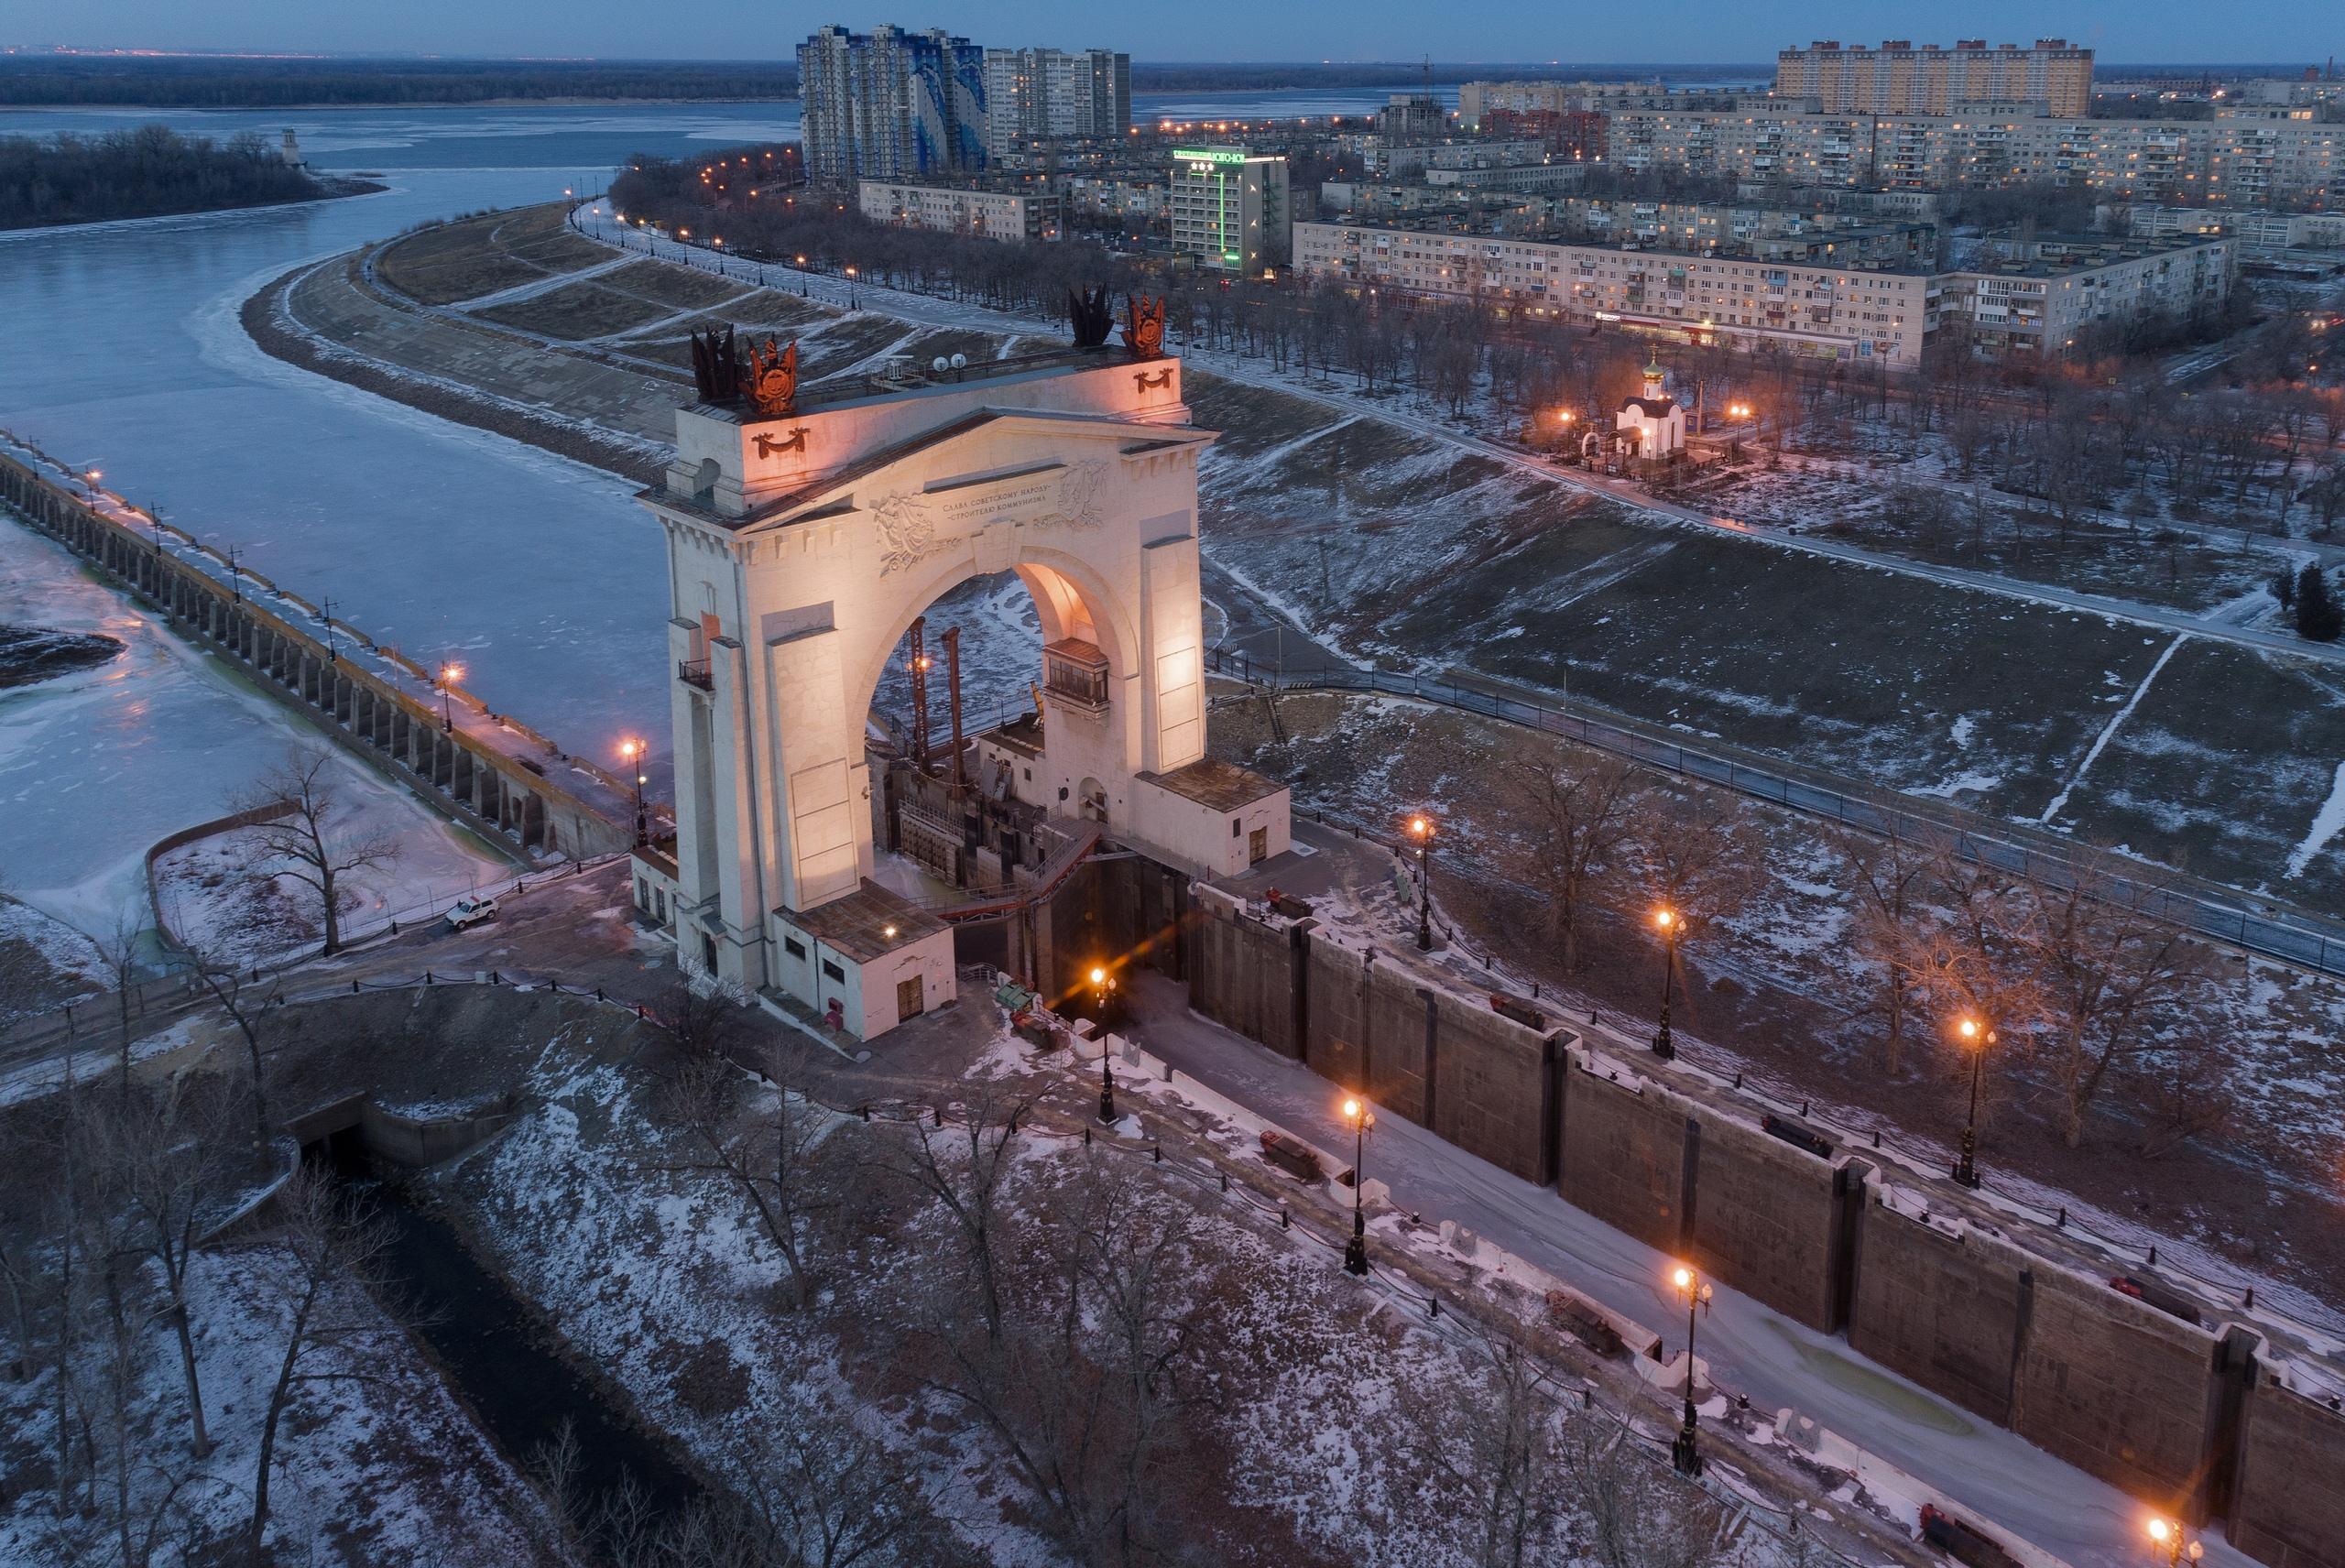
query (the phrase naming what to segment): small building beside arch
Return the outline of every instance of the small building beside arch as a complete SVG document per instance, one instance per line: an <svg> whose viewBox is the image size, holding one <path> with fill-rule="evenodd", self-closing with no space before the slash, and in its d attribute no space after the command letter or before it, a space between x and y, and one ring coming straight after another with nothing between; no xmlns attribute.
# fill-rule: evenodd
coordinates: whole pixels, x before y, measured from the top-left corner
<svg viewBox="0 0 2345 1568"><path fill-rule="evenodd" d="M1642 392L1624 400L1616 415L1615 433L1625 458L1648 463L1672 463L1684 453L1685 441L1685 415L1683 407L1664 388L1664 373L1656 362L1651 360L1643 372Z"/></svg>

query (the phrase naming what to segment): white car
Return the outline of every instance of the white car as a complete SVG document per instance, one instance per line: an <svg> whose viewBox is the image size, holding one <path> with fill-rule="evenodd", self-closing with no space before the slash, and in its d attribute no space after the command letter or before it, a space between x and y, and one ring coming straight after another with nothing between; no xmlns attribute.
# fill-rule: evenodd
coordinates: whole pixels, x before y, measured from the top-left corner
<svg viewBox="0 0 2345 1568"><path fill-rule="evenodd" d="M452 930L460 931L494 919L497 912L497 902L492 898L469 894L458 901L447 913L445 918Z"/></svg>

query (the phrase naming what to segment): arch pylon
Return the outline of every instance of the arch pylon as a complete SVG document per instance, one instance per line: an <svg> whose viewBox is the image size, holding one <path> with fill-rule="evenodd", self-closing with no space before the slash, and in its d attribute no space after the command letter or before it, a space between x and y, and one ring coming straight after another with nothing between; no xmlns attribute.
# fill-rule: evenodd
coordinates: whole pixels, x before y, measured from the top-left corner
<svg viewBox="0 0 2345 1568"><path fill-rule="evenodd" d="M1096 780L1092 813L1118 841L1190 870L1227 870L1231 839L1265 845L1238 818L1275 814L1277 850L1285 849L1285 791L1236 787L1205 754L1204 642L1197 535L1197 458L1214 435L1190 425L1176 359L1135 362L1111 350L1081 350L985 365L933 381L857 389L771 419L705 404L678 411L678 455L664 482L640 495L668 533L678 836L674 874L681 955L754 989L772 986L840 1010L857 1035L887 1027L866 970L923 944L950 957L949 931L875 883L875 816L866 716L890 655L914 619L960 582L1012 570L1034 595L1046 640L1038 744L1024 753L1018 797L1075 819L1077 785Z"/></svg>

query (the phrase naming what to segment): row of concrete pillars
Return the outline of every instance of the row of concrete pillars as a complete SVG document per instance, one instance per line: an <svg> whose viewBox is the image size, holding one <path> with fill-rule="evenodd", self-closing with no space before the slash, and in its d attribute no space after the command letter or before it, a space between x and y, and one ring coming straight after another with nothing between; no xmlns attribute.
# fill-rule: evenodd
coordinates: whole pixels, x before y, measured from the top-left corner
<svg viewBox="0 0 2345 1568"><path fill-rule="evenodd" d="M51 487L14 460L0 458L0 495L39 528L126 583L178 626L202 637L325 718L471 816L529 849L584 851L558 842L557 818L541 794L504 774L460 734L444 729L439 717L416 712L393 691L341 659L338 654L283 627L243 598L240 586L226 586L171 558L159 547Z"/></svg>

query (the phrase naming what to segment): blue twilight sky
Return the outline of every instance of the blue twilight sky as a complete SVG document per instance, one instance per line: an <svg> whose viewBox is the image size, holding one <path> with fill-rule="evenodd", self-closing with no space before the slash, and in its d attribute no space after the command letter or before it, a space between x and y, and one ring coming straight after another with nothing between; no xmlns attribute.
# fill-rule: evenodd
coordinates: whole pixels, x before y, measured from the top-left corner
<svg viewBox="0 0 2345 1568"><path fill-rule="evenodd" d="M116 48L294 49L704 59L787 59L799 39L818 24L941 26L985 42L1116 48L1153 61L1341 60L1562 60L1567 63L1771 61L1776 49L1822 37L1873 43L1891 37L1949 43L1960 36L2025 44L2045 35L2091 46L2109 62L2313 62L2345 49L2345 6L2271 0L2155 0L1908 4L1826 0L1791 6L1739 0L1669 0L1622 6L1560 5L1554 0L1478 0L1464 6L1415 0L1179 0L1107 6L1090 0L896 0L878 6L797 0L704 0L655 6L635 0L0 0L0 43Z"/></svg>

